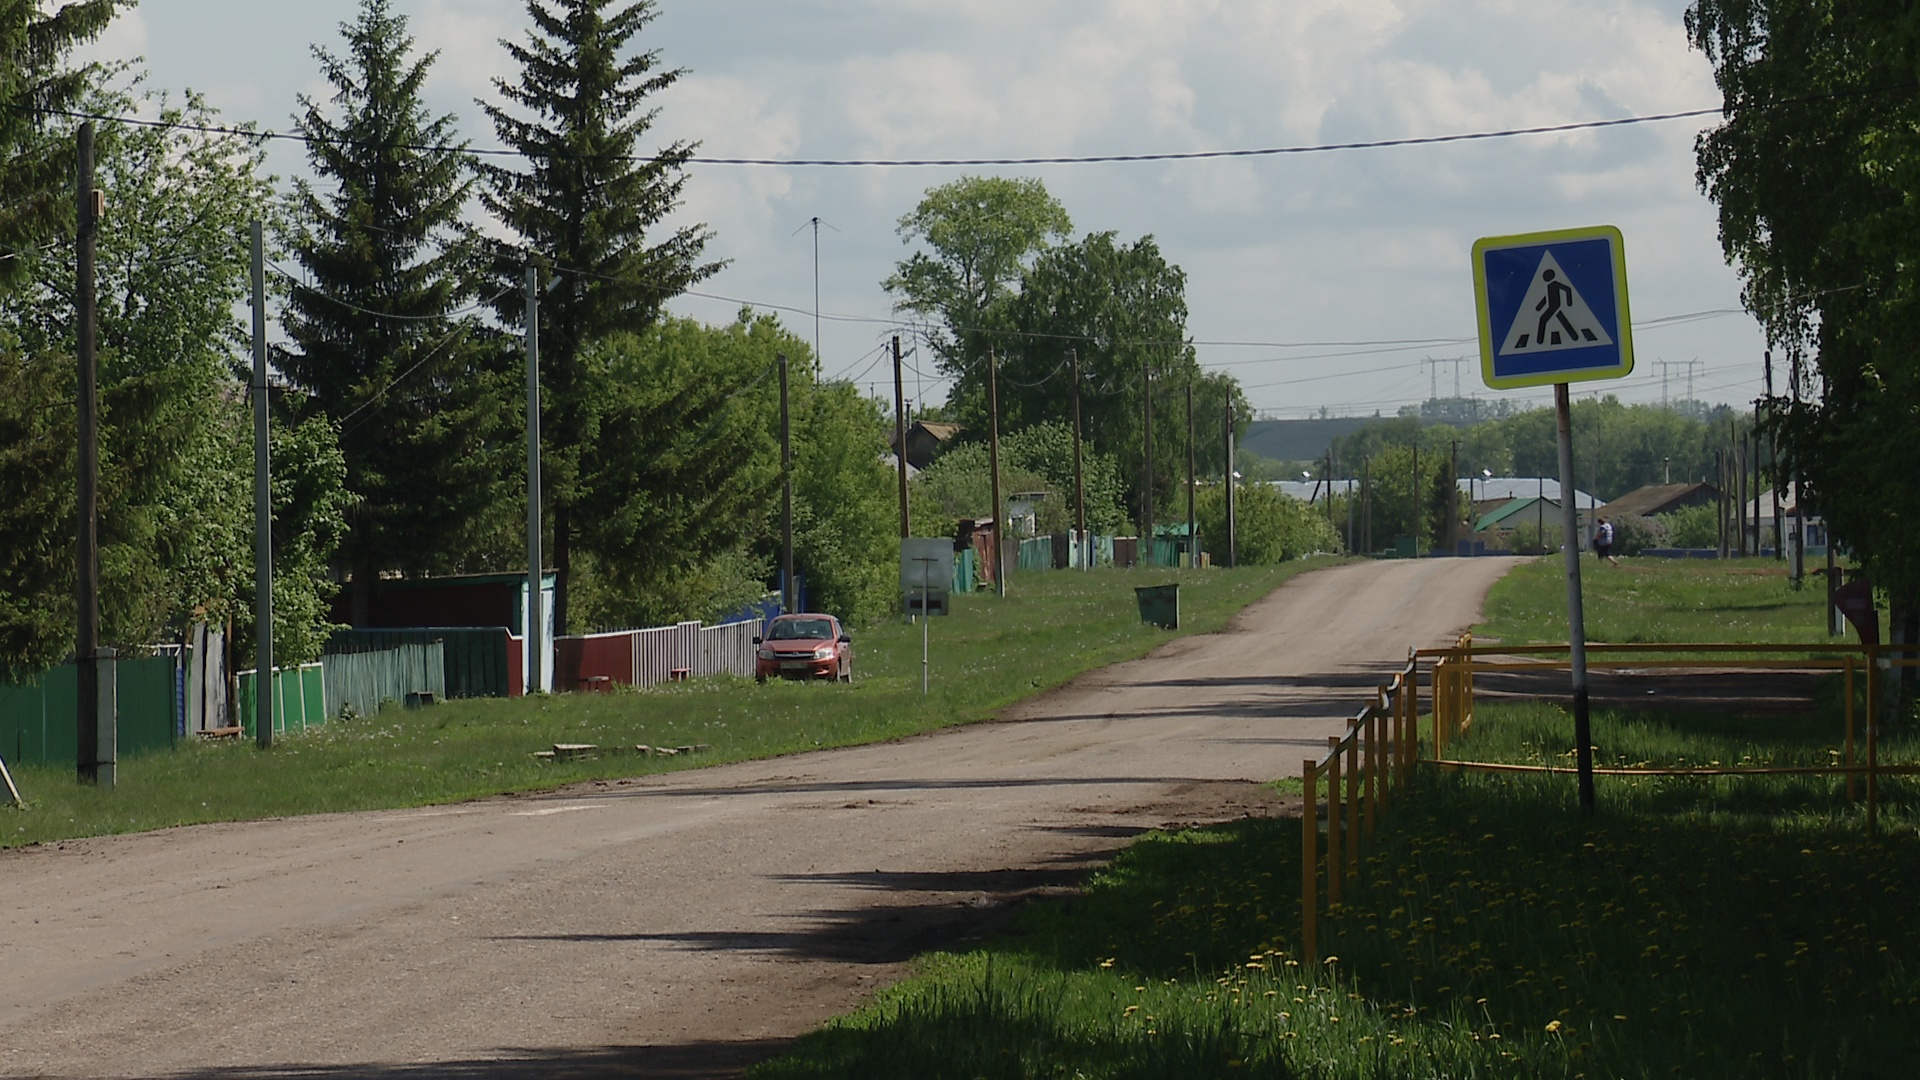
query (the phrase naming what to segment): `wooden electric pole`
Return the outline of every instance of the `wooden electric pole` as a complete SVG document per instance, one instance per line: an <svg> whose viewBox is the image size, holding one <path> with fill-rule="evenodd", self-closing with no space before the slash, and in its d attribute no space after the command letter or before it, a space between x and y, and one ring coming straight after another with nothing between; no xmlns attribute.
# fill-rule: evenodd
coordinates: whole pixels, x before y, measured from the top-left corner
<svg viewBox="0 0 1920 1080"><path fill-rule="evenodd" d="M782 561L782 611L791 613L796 610L799 601L798 590L795 582L792 535L793 513L793 491L788 360L784 354L776 354L779 372L781 464L783 490Z"/></svg>
<svg viewBox="0 0 1920 1080"><path fill-rule="evenodd" d="M994 348L990 346L988 361L988 381L990 416L990 481L994 520L994 538L993 565L997 596L1006 596L1005 537L1004 533L1006 516L1001 491L1001 479L999 453L999 423L997 389L997 359Z"/></svg>
<svg viewBox="0 0 1920 1080"><path fill-rule="evenodd" d="M1090 570L1093 560L1093 549L1086 532L1080 388L1080 376L1076 349L1069 349L1072 381L1072 424L1073 428L1076 544L1080 550L1081 567Z"/></svg>
<svg viewBox="0 0 1920 1080"><path fill-rule="evenodd" d="M1148 362L1142 361L1143 385L1143 412L1144 422L1142 512L1140 531L1141 558L1140 563L1151 567L1154 547L1153 466L1153 424L1151 369Z"/></svg>
<svg viewBox="0 0 1920 1080"><path fill-rule="evenodd" d="M1188 566L1198 568L1198 554L1195 499L1196 491L1196 456L1194 438L1194 406L1192 381L1190 376L1186 388L1187 502L1187 544Z"/></svg>
<svg viewBox="0 0 1920 1080"><path fill-rule="evenodd" d="M902 361L901 340L897 335L892 338L893 370L895 387L896 421L896 448L900 526L900 536L904 540L910 536L910 523L907 448L907 436Z"/></svg>

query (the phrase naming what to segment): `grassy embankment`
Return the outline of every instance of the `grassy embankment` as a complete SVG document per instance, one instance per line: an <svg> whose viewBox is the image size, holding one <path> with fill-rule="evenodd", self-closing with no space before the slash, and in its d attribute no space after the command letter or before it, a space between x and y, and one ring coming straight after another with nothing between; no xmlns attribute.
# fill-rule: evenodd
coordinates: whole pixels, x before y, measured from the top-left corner
<svg viewBox="0 0 1920 1080"><path fill-rule="evenodd" d="M398 707L282 739L266 754L247 744L190 744L120 762L118 789L105 791L77 785L69 768L14 767L30 809L0 808L0 846L213 821L441 803L887 739L991 717L997 709L1096 667L1141 655L1173 635L1139 622L1133 587L1178 582L1182 588L1182 634L1215 631L1239 610L1301 572L1325 561L1236 570L1051 572L1016 575L1004 601L989 594L955 600L955 614L931 624L931 694L921 697L921 629L896 621L854 632L857 682L850 687L720 679L614 694L455 701L412 712ZM610 746L707 744L709 751L677 758L612 756L587 761L542 763L531 754L559 742Z"/></svg>
<svg viewBox="0 0 1920 1080"><path fill-rule="evenodd" d="M1030 908L1010 935L967 952L924 957L918 976L806 1040L794 1054L760 1069L762 1080L825 1077L1887 1077L1909 1074L1920 1037L1920 925L1910 915L1920 884L1920 805L1911 782L1889 784L1888 831L1869 838L1839 784L1825 779L1601 779L1598 815L1582 820L1568 779L1423 775L1368 848L1361 888L1322 927L1323 970L1307 973L1295 964L1299 871L1297 822L1259 821L1148 838L1130 849L1078 899ZM1791 593L1769 564L1632 563L1623 572L1587 570L1597 638L1766 641L1821 640L1819 592ZM1824 763L1838 742L1837 694L1809 714L1751 722L1723 715L1599 711L1594 730L1610 761ZM1484 707L1459 752L1485 760L1553 761L1570 752L1568 717L1547 705ZM1527 566L1497 587L1482 635L1513 641L1550 638L1564 598L1556 564ZM1889 757L1920 759L1911 732L1890 742Z"/></svg>

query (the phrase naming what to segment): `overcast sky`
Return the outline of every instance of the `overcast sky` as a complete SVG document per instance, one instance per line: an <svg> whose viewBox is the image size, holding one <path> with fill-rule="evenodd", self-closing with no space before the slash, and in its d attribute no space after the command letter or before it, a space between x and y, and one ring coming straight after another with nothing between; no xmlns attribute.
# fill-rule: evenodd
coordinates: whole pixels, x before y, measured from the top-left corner
<svg viewBox="0 0 1920 1080"><path fill-rule="evenodd" d="M774 308L803 337L814 334L813 216L821 219L819 277L823 367L890 394L877 349L895 328L881 281L906 253L895 226L926 188L969 173L1038 176L1068 209L1078 234L1113 229L1126 241L1148 233L1188 275L1189 330L1204 365L1236 374L1256 407L1276 415L1389 413L1438 391L1495 396L1480 384L1469 254L1475 238L1608 222L1625 234L1638 368L1629 380L1584 387L1642 403L1682 397L1691 372L1697 398L1738 403L1760 392L1762 340L1717 245L1713 207L1695 188L1692 143L1712 117L1464 143L1204 161L967 168L691 167L684 218L709 224L727 269L674 309L713 323L728 321L743 301ZM660 140L694 139L708 156L760 158L984 158L1103 155L1304 146L1501 130L1710 108L1720 102L1706 60L1687 49L1678 0L891 0L667 0L641 44L689 73L661 99ZM285 131L298 93L325 95L310 44L339 50L338 24L355 16L354 0L147 0L117 24L97 54L144 57L155 87L202 90L226 117ZM512 70L497 40L527 33L521 0L401 0L420 45L441 51L428 88L433 107L457 114L476 148L499 145L473 102ZM939 400L935 368L922 356L908 395ZM272 162L283 177L304 172L303 156L283 148Z"/></svg>

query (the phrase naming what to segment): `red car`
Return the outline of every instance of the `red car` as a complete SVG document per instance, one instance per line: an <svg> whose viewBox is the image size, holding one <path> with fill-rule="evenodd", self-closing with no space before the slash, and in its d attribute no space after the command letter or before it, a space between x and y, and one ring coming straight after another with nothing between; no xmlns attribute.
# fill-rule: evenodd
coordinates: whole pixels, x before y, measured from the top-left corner
<svg viewBox="0 0 1920 1080"><path fill-rule="evenodd" d="M825 614L798 613L777 616L768 623L763 636L756 638L756 679L762 682L771 677L802 679L831 679L851 683L853 675L851 641L835 617Z"/></svg>

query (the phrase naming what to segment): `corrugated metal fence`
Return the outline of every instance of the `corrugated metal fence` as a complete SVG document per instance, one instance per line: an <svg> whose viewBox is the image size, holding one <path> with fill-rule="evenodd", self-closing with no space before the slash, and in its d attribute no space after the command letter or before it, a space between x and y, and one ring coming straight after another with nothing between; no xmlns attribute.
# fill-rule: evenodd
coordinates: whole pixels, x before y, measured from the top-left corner
<svg viewBox="0 0 1920 1080"><path fill-rule="evenodd" d="M700 636L702 661L695 674L702 676L726 674L747 677L754 675L756 647L753 639L761 630L758 622L739 622L719 626L702 628Z"/></svg>
<svg viewBox="0 0 1920 1080"><path fill-rule="evenodd" d="M564 691L604 689L614 684L650 687L677 677L700 677L729 674L747 678L754 674L755 648L752 638L760 633L761 621L749 620L708 627L694 620L672 626L559 638L556 643L556 689Z"/></svg>
<svg viewBox="0 0 1920 1080"><path fill-rule="evenodd" d="M447 700L445 647L441 641L419 644L409 644L377 651L323 655L325 714L337 718L349 705L359 715L374 715L386 701L417 702L427 695L434 701Z"/></svg>

